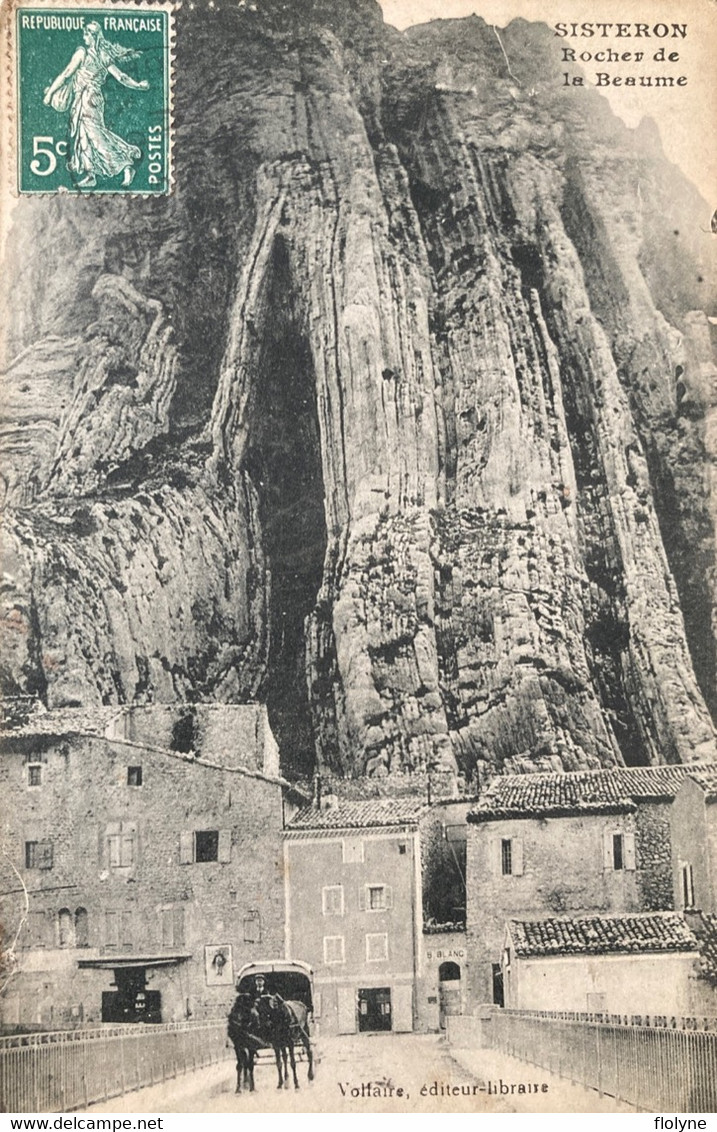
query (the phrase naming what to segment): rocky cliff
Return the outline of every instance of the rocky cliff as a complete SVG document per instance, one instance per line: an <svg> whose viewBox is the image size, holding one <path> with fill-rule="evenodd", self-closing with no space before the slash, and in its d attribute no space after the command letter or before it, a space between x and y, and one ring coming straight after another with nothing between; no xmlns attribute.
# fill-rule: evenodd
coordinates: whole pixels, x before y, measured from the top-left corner
<svg viewBox="0 0 717 1132"><path fill-rule="evenodd" d="M707 314L714 314L704 204L676 168L665 162L654 127L627 130L594 91L561 91L549 29L517 20L500 37L479 18L434 23L401 34L384 25L373 2L291 5L261 0L252 5L185 5L177 16L175 191L170 198L25 199L16 207L9 251L9 354L2 440L5 503L3 678L7 691L38 694L51 704L266 698L286 769L307 772L316 764L347 775L436 771L469 783L496 770L714 759L715 663L715 377Z"/></svg>

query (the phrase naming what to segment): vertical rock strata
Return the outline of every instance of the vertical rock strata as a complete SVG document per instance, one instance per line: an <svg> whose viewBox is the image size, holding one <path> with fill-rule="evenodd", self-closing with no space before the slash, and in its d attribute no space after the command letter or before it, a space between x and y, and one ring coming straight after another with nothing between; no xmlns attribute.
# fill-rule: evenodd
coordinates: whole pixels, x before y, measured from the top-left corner
<svg viewBox="0 0 717 1132"><path fill-rule="evenodd" d="M650 127L627 131L595 93L561 95L547 28L519 22L505 31L503 45L481 20L442 22L401 35L384 26L369 3L313 10L294 28L270 2L251 12L180 12L175 196L167 201L58 200L43 282L33 259L12 258L14 372L30 400L12 396L3 433L7 482L3 675L10 690L37 692L50 704L267 697L287 768L309 772L314 762L351 776L432 770L468 782L494 770L564 768L714 758L714 525L713 487L715 374L709 340L706 250L697 234L700 198L664 159ZM50 368L56 368L63 396L22 445L17 433ZM46 202L22 201L15 221L14 248L42 218Z"/></svg>

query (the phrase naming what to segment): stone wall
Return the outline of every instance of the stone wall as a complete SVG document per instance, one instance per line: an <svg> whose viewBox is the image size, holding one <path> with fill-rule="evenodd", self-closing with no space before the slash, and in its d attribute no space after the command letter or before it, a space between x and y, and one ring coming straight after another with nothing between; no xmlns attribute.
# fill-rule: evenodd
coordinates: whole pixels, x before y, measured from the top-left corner
<svg viewBox="0 0 717 1132"><path fill-rule="evenodd" d="M640 894L640 906L642 911L667 910L675 907L673 889L672 864L672 836L673 822L677 821L672 803L641 803L637 807L635 826L638 883Z"/></svg>
<svg viewBox="0 0 717 1132"><path fill-rule="evenodd" d="M504 820L468 824L468 908L466 937L470 959L469 982L471 1001L475 1004L492 1001L492 966L500 963L506 923L510 918L639 911L643 909L643 890L648 881L643 875L643 864L636 853L636 869L606 869L604 861L604 837L615 832L636 835L636 820L633 812L609 814ZM522 844L522 875L503 875L501 870L500 843L505 838Z"/></svg>
<svg viewBox="0 0 717 1132"><path fill-rule="evenodd" d="M69 736L63 739L10 740L1 768L4 809L4 842L17 875L3 862L2 879L2 916L7 934L14 934L23 919L23 884L29 893L29 913L18 938L19 972L13 980L3 1006L9 1017L34 1022L44 985L53 982L50 998L58 1018L74 1005L87 1021L100 1018L100 990L110 990L112 971L78 971L77 961L174 954L189 956L180 963L158 971L150 989L165 989L165 1019L223 1013L234 987L228 970L225 985L206 985L204 946L231 945L234 968L250 959L284 955L284 908L281 860L282 790L275 780L204 767L190 756L163 754L114 741ZM218 860L187 861L194 853L194 831L218 831ZM87 938L81 941L73 923L67 941L61 940L60 910L67 909L73 922L78 909L87 910ZM51 867L26 867L27 842L51 845ZM128 785L129 767L141 766L142 786ZM29 763L39 767L41 785L28 786ZM125 847L109 844L114 833L125 839Z"/></svg>

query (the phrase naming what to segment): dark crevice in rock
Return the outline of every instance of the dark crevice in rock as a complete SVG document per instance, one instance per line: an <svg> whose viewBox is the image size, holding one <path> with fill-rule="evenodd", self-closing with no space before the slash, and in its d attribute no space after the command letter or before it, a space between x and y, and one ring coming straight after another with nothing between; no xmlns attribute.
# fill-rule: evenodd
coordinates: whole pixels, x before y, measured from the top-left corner
<svg viewBox="0 0 717 1132"><path fill-rule="evenodd" d="M271 576L268 669L261 695L266 699L271 725L282 753L285 770L307 775L314 769L314 745L306 681L305 621L315 604L322 577L327 540L314 373L309 347L300 325L285 246L280 239L276 244L267 301L268 316L258 362L253 419L244 462L258 496L263 543Z"/></svg>

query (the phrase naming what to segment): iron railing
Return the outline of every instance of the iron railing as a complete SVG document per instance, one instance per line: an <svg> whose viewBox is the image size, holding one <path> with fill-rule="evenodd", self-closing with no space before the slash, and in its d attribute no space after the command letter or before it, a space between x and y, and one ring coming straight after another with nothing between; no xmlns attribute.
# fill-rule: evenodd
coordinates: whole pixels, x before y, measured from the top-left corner
<svg viewBox="0 0 717 1132"><path fill-rule="evenodd" d="M234 1054L226 1047L226 1020L216 1020L148 1025L139 1024L21 1035L0 1039L0 1112L68 1112L164 1081L180 1074L221 1060Z"/></svg>
<svg viewBox="0 0 717 1132"><path fill-rule="evenodd" d="M717 1031L697 1028L679 1029L663 1024L631 1024L626 1018L622 1022L588 1020L589 1016L569 1016L535 1011L497 1010L486 1020L483 1031L491 1047L649 1112L711 1113L717 1111Z"/></svg>

